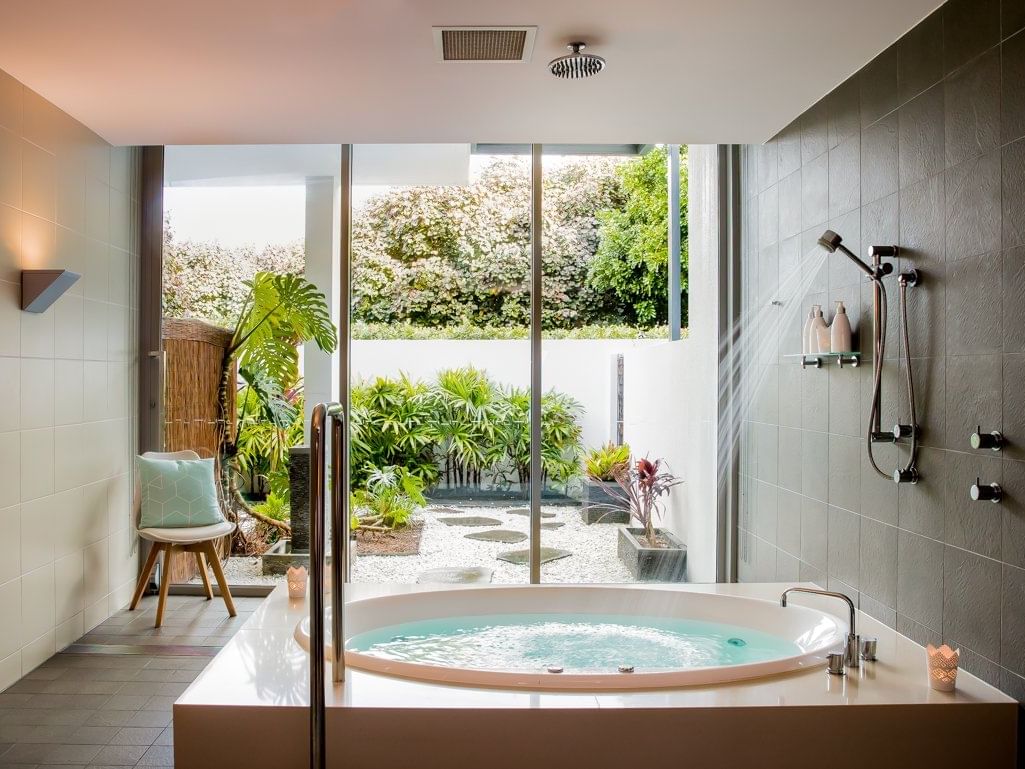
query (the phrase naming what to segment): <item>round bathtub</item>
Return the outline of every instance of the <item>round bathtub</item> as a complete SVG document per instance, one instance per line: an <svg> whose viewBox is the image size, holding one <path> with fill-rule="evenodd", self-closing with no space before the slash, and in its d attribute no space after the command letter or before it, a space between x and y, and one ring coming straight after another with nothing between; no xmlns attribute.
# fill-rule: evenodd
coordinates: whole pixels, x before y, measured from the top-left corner
<svg viewBox="0 0 1025 769"><path fill-rule="evenodd" d="M354 600L346 605L346 664L363 670L440 683L509 688L595 690L662 688L723 683L766 676L824 664L826 652L842 644L846 630L836 618L816 610L749 598L668 589L579 586L524 586L430 591ZM309 617L296 626L295 639L309 651Z"/></svg>

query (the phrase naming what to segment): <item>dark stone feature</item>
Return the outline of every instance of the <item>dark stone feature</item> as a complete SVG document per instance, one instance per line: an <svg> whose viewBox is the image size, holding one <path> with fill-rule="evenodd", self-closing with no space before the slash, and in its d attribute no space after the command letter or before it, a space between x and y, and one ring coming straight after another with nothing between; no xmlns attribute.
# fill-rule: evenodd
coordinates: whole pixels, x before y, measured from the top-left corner
<svg viewBox="0 0 1025 769"><path fill-rule="evenodd" d="M495 557L500 560L518 565L525 565L529 563L529 549L509 551L500 553ZM540 547L541 564L567 557L573 554L570 551L548 547Z"/></svg>
<svg viewBox="0 0 1025 769"><path fill-rule="evenodd" d="M586 524L605 523L625 524L629 523L630 515L625 503L611 494L598 482L588 479L583 487L584 496L583 500L584 505L581 511L582 518Z"/></svg>
<svg viewBox="0 0 1025 769"><path fill-rule="evenodd" d="M530 517L530 512L529 508L515 508L507 511L510 514L525 517ZM551 512L541 511L541 518L553 518L557 515Z"/></svg>
<svg viewBox="0 0 1025 769"><path fill-rule="evenodd" d="M687 547L674 535L665 529L655 530L668 540L672 546L667 548L651 548L646 546L641 538L644 530L640 528L624 527L619 530L618 555L633 577L639 581L686 582Z"/></svg>
<svg viewBox="0 0 1025 769"><path fill-rule="evenodd" d="M304 552L293 551L290 539L280 539L273 546L261 555L261 574L266 575L285 575L289 567L296 566L303 566L309 569L310 557L308 550Z"/></svg>
<svg viewBox="0 0 1025 769"><path fill-rule="evenodd" d="M999 42L1000 36L1000 0L949 0L942 8L943 14L944 40L943 44L944 58L944 73L948 74L971 60Z"/></svg>
<svg viewBox="0 0 1025 769"><path fill-rule="evenodd" d="M418 584L489 584L492 580L494 570L484 567L439 567L420 573L417 578Z"/></svg>
<svg viewBox="0 0 1025 769"><path fill-rule="evenodd" d="M472 532L464 535L467 539L514 544L522 541L528 538L527 534L519 531L500 529L491 529L478 532Z"/></svg>
<svg viewBox="0 0 1025 769"><path fill-rule="evenodd" d="M911 99L940 81L943 75L943 22L941 10L937 10L905 35L897 44L899 60L899 98L902 103Z"/></svg>
<svg viewBox="0 0 1025 769"><path fill-rule="evenodd" d="M291 551L309 553L310 542L309 471L310 467L309 448L305 446L290 448L288 469L290 494L290 516L292 533L291 540Z"/></svg>
<svg viewBox="0 0 1025 769"><path fill-rule="evenodd" d="M465 517L451 517L439 518L438 520L446 525L453 526L481 527L486 526L498 526L502 522L494 518L479 516L467 516Z"/></svg>

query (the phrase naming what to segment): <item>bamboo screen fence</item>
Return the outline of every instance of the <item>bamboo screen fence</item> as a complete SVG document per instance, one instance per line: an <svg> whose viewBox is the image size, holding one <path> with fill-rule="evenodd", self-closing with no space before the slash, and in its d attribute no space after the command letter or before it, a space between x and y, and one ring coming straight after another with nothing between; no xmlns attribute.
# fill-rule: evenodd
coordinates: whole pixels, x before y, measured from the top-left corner
<svg viewBox="0 0 1025 769"><path fill-rule="evenodd" d="M164 451L194 450L202 457L218 457L221 434L218 422L218 391L223 357L232 337L229 331L200 320L163 318L162 334L165 356L164 379L164 416L163 435ZM197 575L195 560L191 553L175 554L171 570L171 582L187 582ZM230 536L217 542L217 550L224 559L230 552ZM232 398L232 413L236 404ZM229 423L234 424L234 412Z"/></svg>

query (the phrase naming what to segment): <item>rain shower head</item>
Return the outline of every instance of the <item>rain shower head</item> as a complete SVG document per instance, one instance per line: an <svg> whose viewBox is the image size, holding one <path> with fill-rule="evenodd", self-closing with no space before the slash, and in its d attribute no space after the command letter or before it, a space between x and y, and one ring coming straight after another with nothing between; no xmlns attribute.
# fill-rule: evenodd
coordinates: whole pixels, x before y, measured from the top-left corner
<svg viewBox="0 0 1025 769"><path fill-rule="evenodd" d="M878 280L881 275L879 274L880 270L874 269L859 258L846 247L843 245L841 236L831 230L826 230L818 240L818 243L830 253L841 252L846 256L863 272L871 279ZM892 271L892 265L888 264L880 268L883 274Z"/></svg>

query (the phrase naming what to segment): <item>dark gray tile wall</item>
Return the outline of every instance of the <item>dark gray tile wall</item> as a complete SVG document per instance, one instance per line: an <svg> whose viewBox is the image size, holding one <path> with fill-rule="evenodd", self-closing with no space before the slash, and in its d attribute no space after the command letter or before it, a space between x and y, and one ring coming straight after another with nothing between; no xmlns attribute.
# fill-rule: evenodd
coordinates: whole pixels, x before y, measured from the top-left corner
<svg viewBox="0 0 1025 769"><path fill-rule="evenodd" d="M743 432L739 572L742 580L811 580L852 594L863 610L920 642L943 641L963 647L967 669L1018 697L1025 693L1025 14L1023 0L951 0L763 146L743 147L743 232L745 317L764 339L766 324L775 324L779 350L752 353L745 377L751 403ZM926 275L924 285L910 292L910 361L898 346L895 285L890 288L891 307L883 391L883 426L908 416L908 403L901 376L909 365L915 377L922 437L921 484L898 487L870 468L863 439L873 382L869 349L872 290L846 260L816 252L815 240L827 225L859 254L874 244L900 243L903 266L915 265ZM783 355L800 351L800 331L810 303L831 305L844 298L867 357L860 368L803 369ZM971 451L968 436L980 423L984 430L1002 430L1012 444L1002 453ZM976 477L1004 485L1003 504L971 503L967 490ZM882 468L889 473L906 450L884 445L875 453ZM786 300L790 309L771 306L772 299Z"/></svg>

